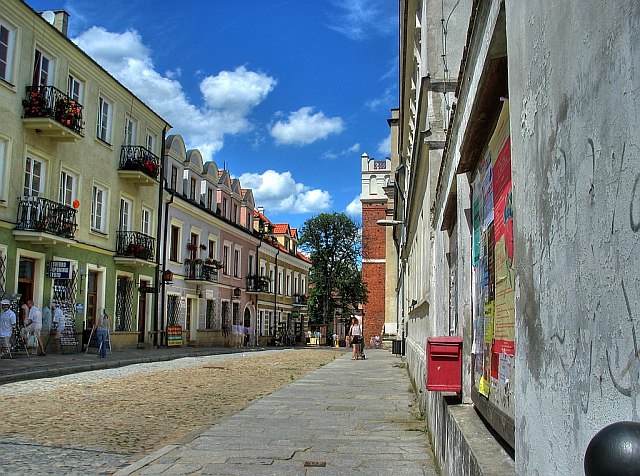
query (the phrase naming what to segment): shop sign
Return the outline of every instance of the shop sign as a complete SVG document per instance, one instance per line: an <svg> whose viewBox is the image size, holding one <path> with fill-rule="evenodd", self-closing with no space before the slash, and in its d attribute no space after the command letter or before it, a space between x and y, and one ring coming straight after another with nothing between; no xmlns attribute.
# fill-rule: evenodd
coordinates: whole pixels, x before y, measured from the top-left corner
<svg viewBox="0 0 640 476"><path fill-rule="evenodd" d="M71 261L49 261L47 269L47 277L55 279L70 279L71 275Z"/></svg>

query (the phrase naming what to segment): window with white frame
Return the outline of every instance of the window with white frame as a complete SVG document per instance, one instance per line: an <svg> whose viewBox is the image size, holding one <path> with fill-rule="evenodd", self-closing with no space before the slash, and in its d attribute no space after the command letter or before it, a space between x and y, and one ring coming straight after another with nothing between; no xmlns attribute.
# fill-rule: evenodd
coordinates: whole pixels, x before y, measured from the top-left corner
<svg viewBox="0 0 640 476"><path fill-rule="evenodd" d="M128 114L125 115L124 132L124 144L132 146L136 145L137 126L137 122Z"/></svg>
<svg viewBox="0 0 640 476"><path fill-rule="evenodd" d="M130 200L121 197L120 202L120 216L119 231L131 231L131 224L132 204Z"/></svg>
<svg viewBox="0 0 640 476"><path fill-rule="evenodd" d="M287 272L286 277L286 286L285 291L287 296L291 296L291 276L289 272Z"/></svg>
<svg viewBox="0 0 640 476"><path fill-rule="evenodd" d="M283 294L283 275L282 271L279 271L278 276L278 294L281 295Z"/></svg>
<svg viewBox="0 0 640 476"><path fill-rule="evenodd" d="M304 295L306 294L306 283L305 276L302 276L301 281L301 294Z"/></svg>
<svg viewBox="0 0 640 476"><path fill-rule="evenodd" d="M44 161L38 158L31 156L26 156L23 196L32 196L36 197L42 195L44 191L45 177L45 171L46 167Z"/></svg>
<svg viewBox="0 0 640 476"><path fill-rule="evenodd" d="M8 83L13 83L13 60L15 45L15 29L1 18L0 19L0 78Z"/></svg>
<svg viewBox="0 0 640 476"><path fill-rule="evenodd" d="M104 233L106 229L107 192L106 189L98 185L93 185L92 192L91 226L91 230Z"/></svg>
<svg viewBox="0 0 640 476"><path fill-rule="evenodd" d="M208 241L208 258L213 259L217 259L217 242L215 238L210 238Z"/></svg>
<svg viewBox="0 0 640 476"><path fill-rule="evenodd" d="M254 269L254 256L253 254L249 254L248 259L248 265L247 270L248 270L247 274L249 275L253 275L255 270Z"/></svg>
<svg viewBox="0 0 640 476"><path fill-rule="evenodd" d="M145 141L145 145L148 151L154 154L156 153L157 136L151 132L147 131Z"/></svg>
<svg viewBox="0 0 640 476"><path fill-rule="evenodd" d="M84 83L77 78L73 75L69 73L68 80L68 96L73 100L81 104L82 104L83 100Z"/></svg>
<svg viewBox="0 0 640 476"><path fill-rule="evenodd" d="M55 62L53 58L39 49L35 49L34 67L33 71L34 75L33 80L33 84L37 86L49 86L53 84L54 78L54 68Z"/></svg>
<svg viewBox="0 0 640 476"><path fill-rule="evenodd" d="M299 293L299 278L297 274L297 272L294 276L294 290L293 288L294 295L298 295Z"/></svg>
<svg viewBox="0 0 640 476"><path fill-rule="evenodd" d="M59 203L63 204L67 206L73 206L73 201L77 198L77 193L76 189L78 180L77 175L71 172L65 170L61 170L60 177L59 191L59 195L58 199Z"/></svg>
<svg viewBox="0 0 640 476"><path fill-rule="evenodd" d="M223 274L228 275L229 275L230 267L230 262L229 264L230 256L230 246L226 245L224 245L223 250Z"/></svg>
<svg viewBox="0 0 640 476"><path fill-rule="evenodd" d="M238 249L234 249L233 275L234 277L238 278L242 277L240 275L240 261L241 257L240 250Z"/></svg>
<svg viewBox="0 0 640 476"><path fill-rule="evenodd" d="M100 95L98 109L97 128L97 138L107 143L110 143L111 137L111 124L113 111L112 110L112 103Z"/></svg>
<svg viewBox="0 0 640 476"><path fill-rule="evenodd" d="M8 162L9 146L9 141L1 137L0 138L0 199L6 200L5 191L5 178L7 173L6 168Z"/></svg>
<svg viewBox="0 0 640 476"><path fill-rule="evenodd" d="M270 269L269 274L269 292L274 293L275 285L274 274L274 270L272 269Z"/></svg>
<svg viewBox="0 0 640 476"><path fill-rule="evenodd" d="M178 262L180 259L180 254L179 252L180 248L180 244L181 228L177 225L171 224L170 239L169 259L174 262Z"/></svg>
<svg viewBox="0 0 640 476"><path fill-rule="evenodd" d="M147 207L142 207L141 216L141 232L147 235L151 236L152 218L152 210Z"/></svg>

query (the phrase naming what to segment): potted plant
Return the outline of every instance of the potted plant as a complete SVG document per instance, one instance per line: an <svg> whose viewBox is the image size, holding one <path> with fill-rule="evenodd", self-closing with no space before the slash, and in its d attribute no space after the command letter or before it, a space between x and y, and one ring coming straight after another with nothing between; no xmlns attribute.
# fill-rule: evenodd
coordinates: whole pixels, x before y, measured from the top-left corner
<svg viewBox="0 0 640 476"><path fill-rule="evenodd" d="M187 243L186 247L188 251L195 251L198 249L198 245L195 243L190 242L188 243Z"/></svg>

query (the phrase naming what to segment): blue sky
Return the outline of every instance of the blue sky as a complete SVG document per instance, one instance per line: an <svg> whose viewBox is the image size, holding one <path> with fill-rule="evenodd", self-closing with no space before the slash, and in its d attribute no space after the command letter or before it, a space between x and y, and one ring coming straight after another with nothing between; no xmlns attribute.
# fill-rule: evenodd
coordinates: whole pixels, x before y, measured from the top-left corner
<svg viewBox="0 0 640 476"><path fill-rule="evenodd" d="M189 148L199 148L206 160L214 159L220 168L225 164L233 176L240 178L243 188L252 188L257 205L264 206L266 215L274 222L287 222L299 228L306 219L321 212L344 211L360 221L360 155L364 152L379 159L390 155L390 134L387 122L391 108L397 107L398 60L397 0L247 0L240 2L217 1L111 0L102 3L91 0L26 0L36 11L63 9L70 13L69 37L172 125L171 133L182 134Z"/></svg>

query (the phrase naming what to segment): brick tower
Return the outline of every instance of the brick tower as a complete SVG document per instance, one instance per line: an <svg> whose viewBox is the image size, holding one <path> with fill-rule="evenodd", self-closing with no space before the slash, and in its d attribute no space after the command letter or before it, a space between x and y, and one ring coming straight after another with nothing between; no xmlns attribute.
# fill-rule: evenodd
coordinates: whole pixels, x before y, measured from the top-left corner
<svg viewBox="0 0 640 476"><path fill-rule="evenodd" d="M369 344L370 337L379 334L382 339L382 329L385 323L385 288L387 237L387 231L385 227L377 225L377 221L386 218L387 200L384 189L390 181L391 167L391 159L377 160L363 153L361 157L361 169L362 191L361 197L362 209L362 278L369 292L368 303L363 306L364 318L364 331L365 347Z"/></svg>

